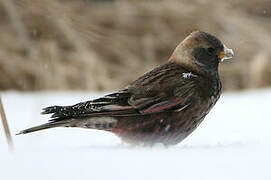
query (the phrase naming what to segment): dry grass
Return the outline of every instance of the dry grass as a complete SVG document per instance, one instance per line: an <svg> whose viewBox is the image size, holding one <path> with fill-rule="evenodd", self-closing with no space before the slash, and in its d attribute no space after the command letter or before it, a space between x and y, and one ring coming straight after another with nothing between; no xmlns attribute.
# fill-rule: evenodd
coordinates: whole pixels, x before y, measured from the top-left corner
<svg viewBox="0 0 271 180"><path fill-rule="evenodd" d="M5 90L9 89L28 90L59 89L80 89L103 90L117 89L124 86L141 74L166 61L175 47L191 30L198 29L215 34L229 46L235 50L236 55L233 62L226 63L221 67L222 79L226 90L261 87L271 85L270 59L271 35L271 7L271 1L254 0L250 2L243 0L237 2L233 0L219 3L215 0L194 1L164 0L155 1L149 0L116 0L112 3L96 3L84 0L71 1L57 0L0 0L0 76L0 89Z"/></svg>
<svg viewBox="0 0 271 180"><path fill-rule="evenodd" d="M14 147L13 142L9 128L7 121L6 115L4 109L2 102L1 96L0 98L0 113L1 117L4 130L8 145L10 150L13 150Z"/></svg>

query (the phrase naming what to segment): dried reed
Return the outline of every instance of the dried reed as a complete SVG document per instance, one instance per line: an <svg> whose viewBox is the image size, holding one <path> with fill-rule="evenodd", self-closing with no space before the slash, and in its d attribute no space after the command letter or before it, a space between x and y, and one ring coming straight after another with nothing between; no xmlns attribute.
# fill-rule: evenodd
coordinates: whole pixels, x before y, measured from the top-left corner
<svg viewBox="0 0 271 180"><path fill-rule="evenodd" d="M117 89L124 86L143 73L166 61L175 47L191 30L198 29L215 34L229 46L234 49L236 54L234 61L226 63L221 67L222 80L226 90L242 89L250 87L257 87L258 81L252 74L256 72L266 77L271 77L270 71L252 70L247 67L257 67L270 66L271 61L265 60L271 56L267 56L262 60L258 57L256 66L254 62L256 56L260 53L268 54L271 41L270 9L266 9L262 13L253 11L253 7L265 8L271 3L267 1L246 1L242 0L237 3L233 0L225 2L216 3L216 0L194 1L165 0L155 1L137 0L116 0L112 2L97 3L90 1L76 0L67 1L57 0L12 0L1 0L0 5L0 76L0 89L5 90L10 89L27 90L62 89L73 89L108 90ZM269 80L259 84L270 85L270 81Z"/></svg>

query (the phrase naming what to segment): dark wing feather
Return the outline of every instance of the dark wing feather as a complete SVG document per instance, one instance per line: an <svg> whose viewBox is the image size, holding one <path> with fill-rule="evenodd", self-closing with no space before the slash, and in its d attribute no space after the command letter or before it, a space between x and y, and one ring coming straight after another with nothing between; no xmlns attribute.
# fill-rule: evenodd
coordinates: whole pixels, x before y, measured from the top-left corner
<svg viewBox="0 0 271 180"><path fill-rule="evenodd" d="M197 75L192 76L188 78L184 78L183 73L191 73L179 65L172 63L168 63L161 66L146 74L131 84L128 88L132 95L129 100L129 104L136 108L141 114L155 113L167 111L178 111L184 107L186 107L191 104L196 96L196 85L198 81Z"/></svg>
<svg viewBox="0 0 271 180"><path fill-rule="evenodd" d="M90 116L102 116L106 115L108 116L117 114L119 115L127 113L135 114L135 109L131 106L128 103L128 99L129 99L131 95L126 91L128 90L123 90L116 93L113 93L97 99L90 101L83 102L70 106L55 106L47 107L43 109L42 114L52 114L51 118L53 118L52 121L60 120L68 118L80 118Z"/></svg>
<svg viewBox="0 0 271 180"><path fill-rule="evenodd" d="M192 78L183 78L182 73L187 72L185 69L173 63L168 63L163 65L144 75L122 91L107 95L101 98L76 104L72 106L54 106L45 108L42 114L52 114L52 121L62 120L68 118L79 118L93 116L127 116L142 115L170 111L179 111L190 105L193 101L195 90L195 80Z"/></svg>

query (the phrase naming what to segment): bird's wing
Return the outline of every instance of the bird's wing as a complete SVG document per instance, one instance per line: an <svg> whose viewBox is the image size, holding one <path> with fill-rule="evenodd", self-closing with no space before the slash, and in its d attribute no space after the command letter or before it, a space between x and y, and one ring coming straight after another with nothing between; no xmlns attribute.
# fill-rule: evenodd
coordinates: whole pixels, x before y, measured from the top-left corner
<svg viewBox="0 0 271 180"><path fill-rule="evenodd" d="M163 95L158 94L157 96L152 97L148 97L130 100L129 103L141 114L149 114L154 113L165 112L180 111L187 107L193 102L193 98L191 93L188 93L181 97L179 97Z"/></svg>
<svg viewBox="0 0 271 180"><path fill-rule="evenodd" d="M196 96L196 91L198 76L186 71L186 70L176 64L172 63L168 63L162 66L161 66L146 74L130 85L128 89L133 94L129 100L129 104L138 110L142 114L156 113L160 112L171 111L180 111L191 104Z"/></svg>
<svg viewBox="0 0 271 180"><path fill-rule="evenodd" d="M78 118L93 116L127 116L144 115L154 113L176 111L181 111L193 103L195 92L195 84L194 77L186 78L181 73L185 71L181 68L177 69L174 64L167 64L157 68L138 79L125 89L116 93L110 94L96 100L84 102L71 106L54 106L45 108L42 114L52 114L53 122L55 119Z"/></svg>
<svg viewBox="0 0 271 180"><path fill-rule="evenodd" d="M52 121L70 118L81 118L89 116L107 116L114 115L129 114L136 113L134 108L128 104L128 100L131 96L129 92L126 90L121 90L123 91L116 92L94 100L83 102L70 106L52 106L44 108L41 114L52 114L51 118Z"/></svg>

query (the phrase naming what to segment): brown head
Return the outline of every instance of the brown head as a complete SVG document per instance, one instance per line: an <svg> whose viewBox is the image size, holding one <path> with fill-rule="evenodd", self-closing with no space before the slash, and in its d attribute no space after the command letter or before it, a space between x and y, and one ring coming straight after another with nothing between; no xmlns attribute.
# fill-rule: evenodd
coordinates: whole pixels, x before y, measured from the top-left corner
<svg viewBox="0 0 271 180"><path fill-rule="evenodd" d="M183 66L193 71L200 73L217 73L219 63L226 59L232 58L234 54L232 50L227 48L226 46L221 43L221 41L214 36L210 34L204 32L198 31L194 31L179 44L173 53L169 61L174 62Z"/></svg>

